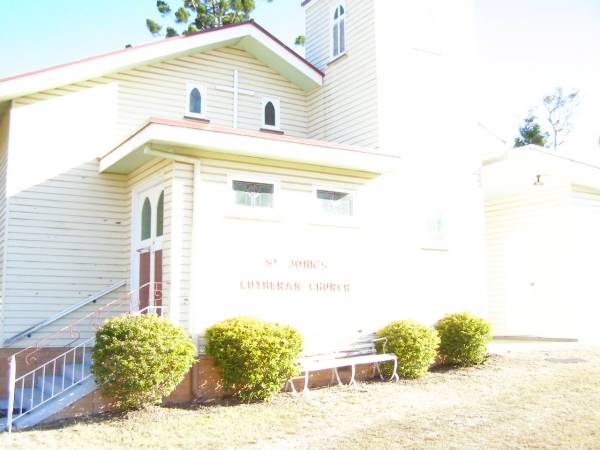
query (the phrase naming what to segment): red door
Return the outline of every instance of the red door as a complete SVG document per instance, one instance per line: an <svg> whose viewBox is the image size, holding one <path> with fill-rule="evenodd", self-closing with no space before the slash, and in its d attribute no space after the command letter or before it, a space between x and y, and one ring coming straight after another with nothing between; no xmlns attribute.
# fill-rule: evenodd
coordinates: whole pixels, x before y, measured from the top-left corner
<svg viewBox="0 0 600 450"><path fill-rule="evenodd" d="M137 272L138 278L138 311L145 313L155 313L162 315L163 310L162 298L163 281L162 270L162 259L163 253L162 249L164 210L164 192L161 187L154 187L143 191L138 194L139 214L136 245L136 251L138 255L137 262L138 268Z"/></svg>
<svg viewBox="0 0 600 450"><path fill-rule="evenodd" d="M162 256L163 250L156 250L154 253L154 305L162 311Z"/></svg>
<svg viewBox="0 0 600 450"><path fill-rule="evenodd" d="M151 258L150 260L151 253L148 251L139 254L139 311L147 310L150 305L150 266Z"/></svg>

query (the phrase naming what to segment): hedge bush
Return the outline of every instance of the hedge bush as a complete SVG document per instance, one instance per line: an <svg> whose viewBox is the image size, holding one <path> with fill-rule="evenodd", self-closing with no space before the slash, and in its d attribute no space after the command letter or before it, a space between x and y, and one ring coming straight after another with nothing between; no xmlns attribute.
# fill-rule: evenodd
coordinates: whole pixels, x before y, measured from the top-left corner
<svg viewBox="0 0 600 450"><path fill-rule="evenodd" d="M120 316L109 320L98 330L92 356L93 360L91 370L102 390L106 395L114 399L117 407L124 408L139 408L160 402L163 397L169 395L183 378L194 362L196 351L191 339L182 328L153 314L135 316L131 315Z"/></svg>
<svg viewBox="0 0 600 450"><path fill-rule="evenodd" d="M233 395L243 401L263 400L268 399L281 390L282 383L299 373L295 360L302 350L303 342L301 334L292 327L278 324L259 321L248 317L238 317L219 322L206 330L206 353L214 359L215 364L220 370L225 388L232 391Z"/></svg>
<svg viewBox="0 0 600 450"><path fill-rule="evenodd" d="M435 327L439 334L441 341L439 351L440 356L444 363L461 366L468 366L482 363L487 355L487 350L486 345L491 339L491 325L485 320L465 312L448 314L436 323Z"/></svg>
<svg viewBox="0 0 600 450"><path fill-rule="evenodd" d="M436 351L440 341L437 333L433 328L408 320L392 322L377 332L377 336L388 338L385 346L385 350L396 354L398 362L398 376L405 378L417 378L424 375L436 357ZM378 345L378 350L383 351L383 344L381 341ZM386 370L391 376L391 370L389 366L386 366Z"/></svg>

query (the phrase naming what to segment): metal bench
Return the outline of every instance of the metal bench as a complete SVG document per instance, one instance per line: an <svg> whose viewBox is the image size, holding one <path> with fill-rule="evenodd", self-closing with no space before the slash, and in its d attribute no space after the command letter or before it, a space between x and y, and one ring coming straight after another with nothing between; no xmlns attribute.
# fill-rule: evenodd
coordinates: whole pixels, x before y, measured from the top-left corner
<svg viewBox="0 0 600 450"><path fill-rule="evenodd" d="M347 338L333 337L327 338L314 336L305 338L305 350L297 361L301 375L287 381L295 394L294 380L304 378L304 392L308 391L308 384L310 372L332 369L332 383L335 377L338 384L342 384L339 376L338 369L344 367L351 367L351 377L348 385L356 385L356 365L369 364L374 364L374 375L376 370L382 380L384 379L379 364L383 362L394 362L393 371L389 381L399 381L397 370L397 356L392 353L385 353L386 338L377 338L375 334L363 334ZM378 353L375 344L383 341L383 353Z"/></svg>

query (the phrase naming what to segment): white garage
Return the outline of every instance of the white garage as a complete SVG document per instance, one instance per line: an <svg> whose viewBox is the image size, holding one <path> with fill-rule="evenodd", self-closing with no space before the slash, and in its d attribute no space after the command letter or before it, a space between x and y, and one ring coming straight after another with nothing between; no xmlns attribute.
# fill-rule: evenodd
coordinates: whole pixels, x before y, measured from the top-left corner
<svg viewBox="0 0 600 450"><path fill-rule="evenodd" d="M522 148L509 150L485 161L482 177L485 195L486 246L487 256L487 285L489 316L493 323L495 336L526 336L556 338L576 338L582 341L600 341L600 333L595 323L600 311L600 166L569 158L535 145Z"/></svg>

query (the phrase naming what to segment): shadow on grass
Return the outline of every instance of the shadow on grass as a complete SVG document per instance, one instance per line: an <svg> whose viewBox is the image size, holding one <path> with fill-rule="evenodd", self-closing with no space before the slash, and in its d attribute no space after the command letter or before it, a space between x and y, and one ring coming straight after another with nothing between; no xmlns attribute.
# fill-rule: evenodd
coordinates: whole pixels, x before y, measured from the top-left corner
<svg viewBox="0 0 600 450"><path fill-rule="evenodd" d="M487 354L482 362L478 364L467 366L455 365L449 364L442 362L436 362L430 367L429 372L436 373L446 373L456 371L473 370L482 369L496 362L502 358L501 356L493 354Z"/></svg>
<svg viewBox="0 0 600 450"><path fill-rule="evenodd" d="M223 397L223 398L204 401L200 399L188 402L155 405L145 408L134 410L112 410L90 415L84 415L62 419L30 428L21 432L37 430L57 430L79 425L91 425L100 423L111 422L118 424L144 414L153 415L160 415L161 411L176 410L208 413L212 410L221 407L234 408L252 405L269 403L270 401L260 401L244 402L232 397ZM470 371L483 369L498 362L502 357L498 355L488 354L485 360L480 365L466 367L437 363L430 367L429 372L433 374L465 374ZM424 383L439 382L444 382L444 379L431 379L427 376L416 379L401 379L399 384L404 386L417 385ZM387 382L377 377L361 381L359 385L368 386ZM317 391L329 389L335 389L338 385L326 385L312 388L311 391ZM306 398L301 394L295 395L288 392L283 392L278 395L290 396L299 400Z"/></svg>

